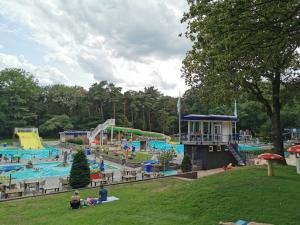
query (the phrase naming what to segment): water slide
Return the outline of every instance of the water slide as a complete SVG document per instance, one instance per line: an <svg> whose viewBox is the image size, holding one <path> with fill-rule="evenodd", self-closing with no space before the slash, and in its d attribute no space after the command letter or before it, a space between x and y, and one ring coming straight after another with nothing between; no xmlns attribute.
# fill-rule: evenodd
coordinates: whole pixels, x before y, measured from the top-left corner
<svg viewBox="0 0 300 225"><path fill-rule="evenodd" d="M122 132L131 133L135 135L141 136L154 138L164 140L170 141L171 138L168 136L164 134L155 132L145 131L138 129L122 127L113 127L113 132ZM111 127L107 127L106 129L107 131L111 131Z"/></svg>
<svg viewBox="0 0 300 225"><path fill-rule="evenodd" d="M34 132L17 132L16 134L18 135L20 142L20 146L24 149L39 149L43 148L43 146L42 144L39 136L38 133Z"/></svg>

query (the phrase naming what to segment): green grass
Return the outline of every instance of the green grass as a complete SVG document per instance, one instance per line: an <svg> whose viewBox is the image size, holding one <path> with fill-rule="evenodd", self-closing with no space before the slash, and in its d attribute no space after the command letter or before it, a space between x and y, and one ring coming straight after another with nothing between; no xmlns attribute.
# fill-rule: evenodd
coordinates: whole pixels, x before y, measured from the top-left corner
<svg viewBox="0 0 300 225"><path fill-rule="evenodd" d="M266 177L267 172L265 167L249 168L234 170L190 182L170 178L161 180L109 187L109 194L121 198L116 202L74 210L69 209L68 204L71 193L65 193L57 195L0 203L0 216L2 225L11 224L33 224L43 225L47 224L98 225L102 224L155 225L186 225L190 224L205 225L216 225L220 220L227 221L233 221L240 219L272 223L276 225L300 225L300 215L298 211L299 206L300 176L296 174L295 168L276 166L276 177ZM81 197L97 196L97 189L81 191Z"/></svg>
<svg viewBox="0 0 300 225"><path fill-rule="evenodd" d="M146 160L150 160L152 156L152 155L147 153L141 152L136 152L136 154L135 158L131 159L126 159L129 161L127 162L136 163L141 163ZM112 153L112 151L109 151L108 154L108 156L113 157L111 158L121 159L121 157L122 156L118 155L117 156ZM131 152L130 153L131 155Z"/></svg>

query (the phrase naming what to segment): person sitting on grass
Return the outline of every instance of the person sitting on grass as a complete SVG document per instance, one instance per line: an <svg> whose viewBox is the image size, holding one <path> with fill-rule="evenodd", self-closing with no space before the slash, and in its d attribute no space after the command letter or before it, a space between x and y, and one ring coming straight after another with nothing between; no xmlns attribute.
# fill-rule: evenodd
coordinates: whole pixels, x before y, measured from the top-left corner
<svg viewBox="0 0 300 225"><path fill-rule="evenodd" d="M74 193L74 194L71 198L70 205L72 209L78 209L80 205L80 198L79 191L76 190Z"/></svg>
<svg viewBox="0 0 300 225"><path fill-rule="evenodd" d="M100 187L99 196L99 200L100 202L107 201L108 192L107 189L105 189L103 184L101 184Z"/></svg>

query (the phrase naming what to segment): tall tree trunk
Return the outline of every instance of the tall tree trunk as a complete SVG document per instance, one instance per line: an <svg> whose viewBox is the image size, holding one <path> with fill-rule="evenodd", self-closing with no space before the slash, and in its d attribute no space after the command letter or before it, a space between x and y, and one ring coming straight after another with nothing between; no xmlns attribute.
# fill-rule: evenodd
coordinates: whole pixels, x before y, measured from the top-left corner
<svg viewBox="0 0 300 225"><path fill-rule="evenodd" d="M102 122L104 122L104 117L103 110L103 106L101 102L100 106L100 110Z"/></svg>
<svg viewBox="0 0 300 225"><path fill-rule="evenodd" d="M151 131L151 114L149 109L148 117L149 129L149 131Z"/></svg>
<svg viewBox="0 0 300 225"><path fill-rule="evenodd" d="M115 101L113 101L113 110L114 120L116 118L116 114L115 105Z"/></svg>
<svg viewBox="0 0 300 225"><path fill-rule="evenodd" d="M145 130L145 114L144 105L143 108L143 130Z"/></svg>
<svg viewBox="0 0 300 225"><path fill-rule="evenodd" d="M126 118L126 101L124 101L123 110L124 117ZM128 119L128 118L127 117L127 119Z"/></svg>
<svg viewBox="0 0 300 225"><path fill-rule="evenodd" d="M132 125L134 128L134 116L132 108L131 110L131 119Z"/></svg>
<svg viewBox="0 0 300 225"><path fill-rule="evenodd" d="M282 134L281 121L280 111L281 107L280 102L280 73L276 73L273 81L272 82L272 105L273 111L271 119L272 125L272 133L274 149L274 152L283 156L284 156L284 150ZM286 164L285 160L281 163Z"/></svg>

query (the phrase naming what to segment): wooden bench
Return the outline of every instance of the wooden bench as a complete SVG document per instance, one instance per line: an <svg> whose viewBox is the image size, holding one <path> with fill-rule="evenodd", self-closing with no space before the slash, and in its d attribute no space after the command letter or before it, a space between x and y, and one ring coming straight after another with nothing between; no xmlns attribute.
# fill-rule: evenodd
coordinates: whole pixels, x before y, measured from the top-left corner
<svg viewBox="0 0 300 225"><path fill-rule="evenodd" d="M55 192L59 192L59 187L48 187L50 188L46 188L45 187L44 192L46 195L47 191Z"/></svg>
<svg viewBox="0 0 300 225"><path fill-rule="evenodd" d="M122 180L129 181L136 180L136 176L132 175L124 175L123 177L122 175Z"/></svg>
<svg viewBox="0 0 300 225"><path fill-rule="evenodd" d="M11 189L5 192L5 198L7 198L11 196L12 195L16 195L16 193L18 197L21 197L23 194L23 190L19 189Z"/></svg>
<svg viewBox="0 0 300 225"><path fill-rule="evenodd" d="M100 178L98 179L92 179L90 183L92 187L93 185L92 184L94 183L94 187L95 185L96 187L97 183L103 184L103 182L104 180Z"/></svg>

